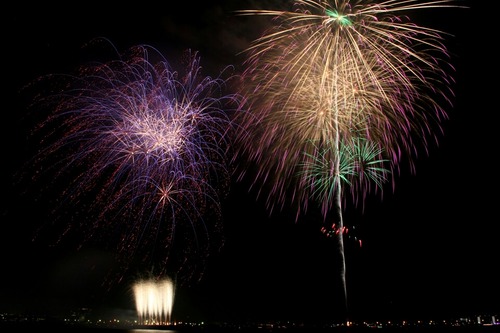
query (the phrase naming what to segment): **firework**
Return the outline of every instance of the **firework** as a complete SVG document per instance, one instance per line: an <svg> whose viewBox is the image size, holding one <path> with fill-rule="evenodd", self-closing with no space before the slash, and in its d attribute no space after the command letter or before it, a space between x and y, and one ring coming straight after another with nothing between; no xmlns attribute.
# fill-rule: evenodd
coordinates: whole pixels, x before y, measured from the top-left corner
<svg viewBox="0 0 500 333"><path fill-rule="evenodd" d="M320 151L316 147L328 144L333 145L330 158L342 163L336 155L342 142L350 142L358 137L368 141L380 152L378 159L386 161L385 166L392 175L393 184L401 163L406 161L414 171L414 160L420 150L427 150L432 141L436 142L442 133L440 123L447 118L445 107L453 95L450 87L453 81L449 74L453 69L448 61L449 55L444 45L441 31L419 26L409 20L404 14L415 10L452 6L448 0L426 2L408 1L345 1L299 0L294 2L295 11L267 10L242 10L241 15L272 16L274 25L248 48L243 88L249 112L243 114L239 122L249 130L240 132L240 155L258 165L253 187L260 187L260 196L265 191L269 210L280 209L289 204L296 205L298 214L307 209L312 192L316 191L299 167ZM369 192L362 177L355 190ZM362 199L368 193L358 193ZM239 175L244 178L245 169Z"/></svg>
<svg viewBox="0 0 500 333"><path fill-rule="evenodd" d="M296 219L309 209L310 201L320 205L324 221L329 228L337 231L342 261L341 273L345 292L345 264L342 234L345 230L342 215L345 188L349 186L354 205L362 205L369 192L382 192L384 182L391 180L393 185L403 163L407 163L413 173L415 168L414 161L420 151L427 152L432 142L436 143L442 133L441 124L447 117L446 106L451 106L453 80L449 54L443 43L444 32L418 25L410 21L408 14L417 10L436 8L455 7L450 0L425 1L409 0L397 1L295 0L293 10L241 10L239 15L270 16L273 22L268 30L245 50L248 57L245 63L243 92L248 112L242 114L238 121L247 130L239 132L238 145L238 156L257 165L251 188L257 188L257 196L264 196L270 213L291 206L296 208ZM246 177L247 171L241 168L240 179ZM335 208L336 216L330 214Z"/></svg>
<svg viewBox="0 0 500 333"><path fill-rule="evenodd" d="M361 138L352 138L351 142L339 144L338 156L334 150L336 146L327 142L319 146L314 147L313 153L306 153L306 158L298 175L311 187L313 198L317 201L322 204L322 209L324 216L328 211L331 203L339 192L337 186L342 183L347 185L350 189L354 201L358 199L358 192L365 193L365 189L370 189L372 183L378 188L382 188L390 172L383 165L388 161L378 159L382 154L381 149L368 140ZM338 166L336 162L337 157L339 161Z"/></svg>
<svg viewBox="0 0 500 333"><path fill-rule="evenodd" d="M144 325L165 325L172 324L172 320L171 316L175 295L175 288L174 283L169 277L158 281L153 279L136 281L133 286L133 291L136 308L139 319L139 324Z"/></svg>
<svg viewBox="0 0 500 333"><path fill-rule="evenodd" d="M52 183L51 189L59 189L57 214L60 230L56 241L61 242L72 230L74 235L82 234L81 244L91 241L101 241L114 251L125 269L131 263L158 268L155 276L160 277L166 272L178 272L179 281L201 273L199 266L213 249L218 249L222 244L220 200L227 194L231 172L228 168L228 145L231 132L230 112L236 104L237 96L223 94L231 76L223 77L228 67L216 78L202 76L199 54L187 49L184 60L185 72L174 71L161 53L150 46L140 45L128 49L119 59L86 65L79 69L76 75L49 76L49 81L42 79L43 85L54 82L62 87L54 93L40 94L35 104L37 109L48 107L50 114L34 131L34 138L39 139L41 148L29 167L35 169L35 180Z"/></svg>

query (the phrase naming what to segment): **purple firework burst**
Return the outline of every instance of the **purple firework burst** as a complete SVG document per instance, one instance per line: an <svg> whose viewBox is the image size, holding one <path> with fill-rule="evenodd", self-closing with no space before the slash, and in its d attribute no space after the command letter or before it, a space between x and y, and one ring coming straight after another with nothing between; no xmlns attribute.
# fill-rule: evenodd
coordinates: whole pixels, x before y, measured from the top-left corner
<svg viewBox="0 0 500 333"><path fill-rule="evenodd" d="M50 180L51 189L58 189L56 216L53 225L60 228L55 241L61 243L70 234L78 238L80 246L91 241L103 242L111 250L117 253L122 267L129 268L131 263L157 268L156 276L174 272L181 278L188 280L196 276L201 278L203 263L210 252L222 245L220 201L228 192L231 172L228 162L229 139L232 132L230 114L237 104L237 96L224 94L231 76L224 76L231 68L227 67L215 78L202 76L199 54L190 50L185 52L184 73L175 71L160 52L150 46L140 45L131 48L117 60L86 65L80 68L76 75L51 75L40 80L45 88L47 82L63 85L56 93L40 94L34 104L38 110L47 107L51 114L35 128L34 136L40 149L29 167L35 170L34 179L43 184Z"/></svg>

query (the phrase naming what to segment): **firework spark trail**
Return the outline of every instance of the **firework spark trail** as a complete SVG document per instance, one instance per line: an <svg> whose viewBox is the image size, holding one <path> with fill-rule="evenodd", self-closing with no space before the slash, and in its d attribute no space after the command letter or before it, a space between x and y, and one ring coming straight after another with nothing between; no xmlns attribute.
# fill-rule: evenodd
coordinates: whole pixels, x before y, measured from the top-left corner
<svg viewBox="0 0 500 333"><path fill-rule="evenodd" d="M237 122L249 130L241 131L238 140L239 156L255 163L257 169L252 187L257 189L258 196L264 196L270 213L289 205L296 208L296 219L307 210L312 197L319 202L323 216L328 225L329 212L336 207L338 230L343 230L342 205L348 196L341 194L350 188L350 195L356 205L362 205L369 192L382 193L382 182L392 179L393 188L402 163L407 162L411 171L415 171L414 161L421 149L427 152L430 144L437 142L442 132L440 123L447 118L445 105L451 106L453 79L449 73L453 72L448 52L443 43L444 32L414 24L406 15L416 10L451 7L459 7L450 0L425 1L409 0L397 1L298 0L294 2L294 10L240 10L239 15L271 16L272 26L245 51L248 56L245 65L243 90L247 111ZM369 162L383 161L383 166L378 165L373 177L351 177L345 187L341 185L342 146L359 139L366 140L373 153L369 155ZM318 165L314 163L324 160L332 161L325 166L333 169L319 173L333 175L333 180L323 187L315 181ZM342 278L345 277L342 231L339 235L340 250L343 258ZM240 179L246 177L246 169L239 172ZM330 191L335 191L335 199L331 200ZM374 180L376 186L367 185Z"/></svg>
<svg viewBox="0 0 500 333"><path fill-rule="evenodd" d="M298 176L311 185L313 198L321 204L324 211L328 211L328 206L333 200L339 212L343 212L341 196L343 182L353 187L370 186L372 182L380 188L386 180L390 171L384 168L385 160L377 159L382 153L381 149L365 139L355 138L350 142L341 142L338 146L327 143L321 143L321 146L316 147L313 154L305 153L307 159L304 163ZM346 268L344 248L344 234L347 230L344 225L343 215L339 213L337 218L338 228L336 223L329 227L322 227L322 232L329 236L334 236L338 238L339 250L342 265L340 270L346 309L347 303ZM336 149L332 156L331 149Z"/></svg>
<svg viewBox="0 0 500 333"><path fill-rule="evenodd" d="M35 104L36 110L47 106L51 113L35 130L34 137L41 139L41 148L34 160L35 180L56 182L55 188L62 186L58 200L61 208L56 210L62 223L59 242L71 231L79 231L85 234L82 243L99 239L116 252L124 267L135 261L149 269L151 265L161 267L156 276L176 271L187 280L202 273L198 266L212 250L222 246L220 201L228 192L230 176L228 152L231 130L230 112L238 106L236 95L224 95L226 86L232 77L222 78L229 66L216 78L202 77L199 53L187 50L185 54L185 72L174 71L164 57L151 46L139 45L131 48L117 60L83 66L75 76L49 76L49 80L41 80L43 86L52 81L64 86L59 92L40 95ZM85 217L63 220L83 213Z"/></svg>

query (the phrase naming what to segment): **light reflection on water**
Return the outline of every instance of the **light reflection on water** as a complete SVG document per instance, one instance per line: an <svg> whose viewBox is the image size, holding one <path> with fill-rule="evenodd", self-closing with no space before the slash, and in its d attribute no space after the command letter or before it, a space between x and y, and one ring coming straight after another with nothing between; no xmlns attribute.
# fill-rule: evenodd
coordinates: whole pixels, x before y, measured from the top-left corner
<svg viewBox="0 0 500 333"><path fill-rule="evenodd" d="M164 329L129 329L131 330L127 330L127 332L140 333L152 333L157 332L174 333L180 333L180 332L176 330Z"/></svg>

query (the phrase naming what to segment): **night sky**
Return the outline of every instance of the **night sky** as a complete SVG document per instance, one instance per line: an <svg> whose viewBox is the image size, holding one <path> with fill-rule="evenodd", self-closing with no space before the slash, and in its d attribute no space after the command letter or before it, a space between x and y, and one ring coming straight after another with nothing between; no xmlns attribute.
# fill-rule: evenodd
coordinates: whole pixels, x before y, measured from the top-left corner
<svg viewBox="0 0 500 333"><path fill-rule="evenodd" d="M463 316L481 313L500 313L498 214L498 179L496 170L497 126L497 93L494 89L498 70L488 35L490 20L484 18L484 1L473 0L468 3L469 9L448 9L445 14L417 17L423 24L443 29L455 36L447 38L446 44L455 54L456 99L443 125L445 132L437 147L431 147L429 157L422 154L416 163L416 175L403 170L394 190L388 188L382 197L369 198L364 213L348 206L344 223L355 226L355 237L362 240L362 246L350 237L346 239L348 314L349 318L407 318ZM24 118L27 102L20 92L22 87L40 75L70 72L87 60L81 46L97 37L106 37L121 51L138 44L151 44L175 63L181 51L189 48L200 52L203 74L215 75L228 64L240 68L243 58L239 53L262 31L257 19L236 16L233 10L253 8L252 1L216 0L203 5L181 1L175 9L146 0L129 7L123 4L107 9L85 3L63 7L52 5L18 6L4 14L2 22L3 68L2 201L0 312L56 312L86 306L103 310L130 311L134 309L130 286L135 277L126 277L111 290L103 291L100 285L103 274L113 263L113 254L98 248L84 248L79 251L49 247L31 241L35 227L47 218L47 209L30 195L24 196L16 185L17 172L35 148L26 145L29 127ZM296 221L293 212L287 211L268 214L263 203L242 183L235 182L223 203L225 244L219 251L212 253L202 280L178 288L173 317L182 320L331 320L346 317L338 273L339 259L336 243L320 234L318 218L314 212Z"/></svg>

